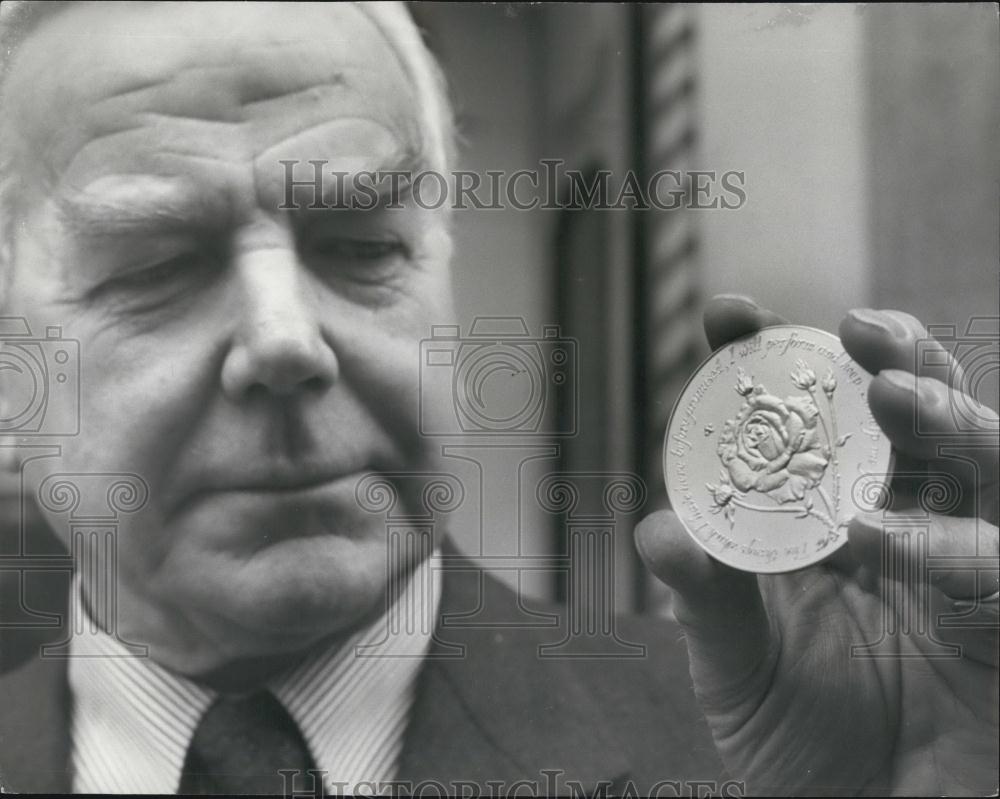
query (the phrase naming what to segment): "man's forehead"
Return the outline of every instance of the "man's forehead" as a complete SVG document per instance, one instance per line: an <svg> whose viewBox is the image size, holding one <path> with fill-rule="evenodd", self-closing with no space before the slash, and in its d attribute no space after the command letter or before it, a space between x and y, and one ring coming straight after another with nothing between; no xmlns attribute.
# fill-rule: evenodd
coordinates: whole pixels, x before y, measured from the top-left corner
<svg viewBox="0 0 1000 799"><path fill-rule="evenodd" d="M411 81L389 42L363 12L348 4L163 3L147 4L100 4L75 5L47 20L24 44L8 77L8 107L14 111L22 140L33 144L28 160L42 158L48 179L61 172L92 150L102 157L119 153L151 133L161 149L196 155L201 147L231 148L235 135L256 153L272 148L286 156L296 154L287 141L303 131L305 147L298 157L325 158L320 131L326 118L359 119L392 130L404 148L418 147L420 135ZM199 153L213 159L214 152Z"/></svg>
<svg viewBox="0 0 1000 799"><path fill-rule="evenodd" d="M193 63L224 65L240 55L282 47L312 52L312 62L318 53L341 59L390 66L382 60L393 52L389 43L366 14L353 4L325 3L160 2L152 3L83 2L70 4L61 11L47 16L18 51L18 57L32 73L38 66L63 77L71 77L83 69L113 83L117 73L128 75L161 75ZM88 94L88 87L80 85L73 88Z"/></svg>

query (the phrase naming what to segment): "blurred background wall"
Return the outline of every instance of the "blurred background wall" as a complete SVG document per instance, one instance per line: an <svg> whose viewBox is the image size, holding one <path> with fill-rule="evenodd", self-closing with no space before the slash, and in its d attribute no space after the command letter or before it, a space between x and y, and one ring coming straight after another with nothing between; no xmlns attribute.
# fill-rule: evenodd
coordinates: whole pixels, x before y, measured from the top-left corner
<svg viewBox="0 0 1000 799"><path fill-rule="evenodd" d="M998 146L1000 82L997 11L993 4L728 5L684 6L670 18L660 9L608 5L418 4L413 9L448 75L464 138L460 165L477 171L535 169L543 158L565 158L570 167L649 170L656 124L678 125L677 168L744 171L747 202L741 209L690 211L682 221L682 257L670 268L686 272L682 287L666 292L676 308L671 340L696 339L703 300L717 292L746 292L796 321L835 331L843 312L854 306L899 307L935 324L954 324L963 332L972 317L998 314ZM512 518L511 497L519 498L522 554L559 550L562 522L531 503L527 485L547 470L603 468L641 473L651 491L646 510L664 502L658 465L663 423L680 381L707 352L702 344L686 347L669 380L656 377L657 328L644 298L656 291L657 232L679 223L666 212L620 210L588 213L579 225L557 211L459 211L455 279L463 329L478 315L521 316L533 334L552 323L580 341L581 426L575 439L550 439L560 453L517 471L523 452L511 453L509 467L493 469L509 482L484 487L482 517ZM616 595L622 608L660 600L635 566L628 518L616 529ZM559 591L553 575L538 573L523 586L537 595ZM996 371L979 386L983 401L997 406ZM459 526L454 530L463 547L475 552L478 532ZM567 252L583 263L566 265Z"/></svg>
<svg viewBox="0 0 1000 799"><path fill-rule="evenodd" d="M700 92L701 168L746 170L748 202L737 212L702 212L699 218L705 296L720 292L747 293L793 320L835 332L845 309L873 302L866 179L866 69L864 51L867 14L857 6L810 4L804 11L789 7L719 4L699 7L697 17Z"/></svg>

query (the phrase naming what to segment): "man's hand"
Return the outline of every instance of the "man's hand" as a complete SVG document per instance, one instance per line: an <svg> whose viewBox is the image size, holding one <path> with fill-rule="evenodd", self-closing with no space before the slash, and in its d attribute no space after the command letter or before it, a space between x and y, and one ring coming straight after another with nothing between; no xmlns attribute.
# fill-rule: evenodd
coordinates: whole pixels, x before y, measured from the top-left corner
<svg viewBox="0 0 1000 799"><path fill-rule="evenodd" d="M998 453L995 412L977 406L981 429L969 428L969 415L953 411L978 405L961 392L962 371L941 346L936 366L917 365L917 341L928 337L918 320L902 312L865 310L849 313L839 330L847 352L875 376L868 393L871 410L894 447L891 511L856 516L849 526L849 543L821 565L789 574L760 576L734 570L712 559L688 536L672 512L649 515L636 531L637 546L648 567L674 590L676 617L685 629L695 687L727 769L753 793L990 794L998 788L998 673L997 669ZM716 297L705 312L705 327L711 347L785 320L742 297ZM887 531L926 529L929 553L919 553L914 535L888 559L909 568L887 571L883 554ZM944 492L933 491L934 475ZM919 405L921 424L913 422Z"/></svg>

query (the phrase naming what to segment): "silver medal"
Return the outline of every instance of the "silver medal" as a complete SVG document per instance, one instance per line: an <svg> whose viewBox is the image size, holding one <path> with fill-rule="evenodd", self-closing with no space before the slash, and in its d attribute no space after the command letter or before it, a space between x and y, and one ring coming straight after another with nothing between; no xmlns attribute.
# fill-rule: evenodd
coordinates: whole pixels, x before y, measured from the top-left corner
<svg viewBox="0 0 1000 799"><path fill-rule="evenodd" d="M788 325L767 328L716 350L689 380L674 407L664 444L664 473L670 503L691 536L713 557L735 568L760 573L786 572L809 566L829 556L847 541L847 522L856 511L873 509L864 498L871 498L873 481L882 483L890 465L890 444L874 420L866 401L871 375L850 358L836 336L818 329Z"/></svg>

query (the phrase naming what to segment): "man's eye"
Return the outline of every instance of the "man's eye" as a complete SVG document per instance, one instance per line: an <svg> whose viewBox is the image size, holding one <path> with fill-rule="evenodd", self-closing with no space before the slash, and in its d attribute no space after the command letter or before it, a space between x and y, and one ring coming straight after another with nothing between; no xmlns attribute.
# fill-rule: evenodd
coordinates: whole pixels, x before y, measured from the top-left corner
<svg viewBox="0 0 1000 799"><path fill-rule="evenodd" d="M157 286L177 280L187 274L206 268L206 263L203 257L195 253L186 253L161 262L135 270L120 276L113 281L118 286L138 289Z"/></svg>
<svg viewBox="0 0 1000 799"><path fill-rule="evenodd" d="M92 295L100 295L134 310L158 307L196 289L210 279L216 271L213 259L198 251L191 251L149 265L128 269L95 288Z"/></svg>
<svg viewBox="0 0 1000 799"><path fill-rule="evenodd" d="M309 248L314 254L322 258L350 261L376 261L398 255L406 255L406 249L401 241L389 239L327 238L314 240Z"/></svg>

